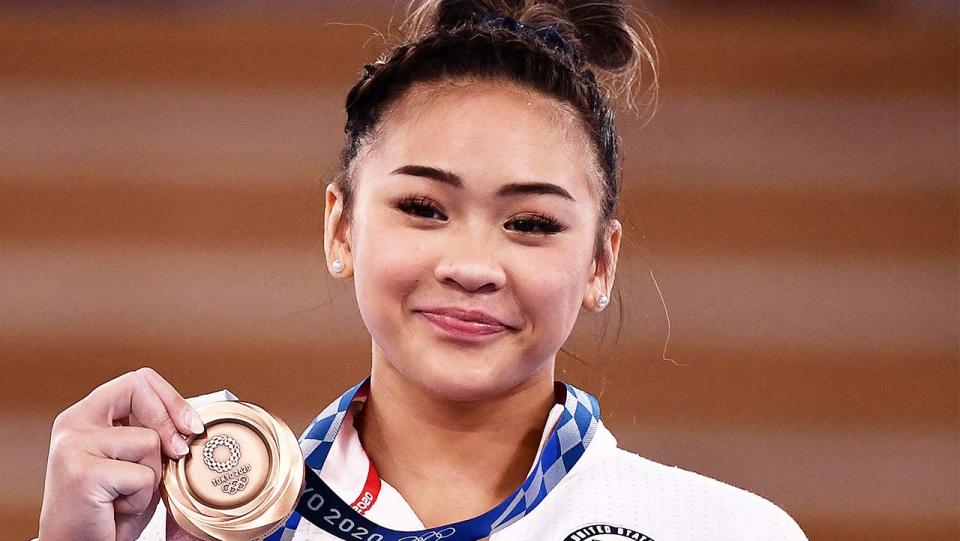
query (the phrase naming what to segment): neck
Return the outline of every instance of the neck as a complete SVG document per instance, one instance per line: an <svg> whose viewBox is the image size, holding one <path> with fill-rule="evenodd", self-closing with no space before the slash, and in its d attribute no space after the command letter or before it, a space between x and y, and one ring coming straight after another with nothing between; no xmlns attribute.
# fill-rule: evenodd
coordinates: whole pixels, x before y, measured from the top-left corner
<svg viewBox="0 0 960 541"><path fill-rule="evenodd" d="M364 448L383 479L399 491L427 528L464 520L484 513L504 500L524 481L537 454L546 419L555 399L552 364L503 395L476 401L456 401L437 396L411 382L375 353L368 400L356 424Z"/></svg>

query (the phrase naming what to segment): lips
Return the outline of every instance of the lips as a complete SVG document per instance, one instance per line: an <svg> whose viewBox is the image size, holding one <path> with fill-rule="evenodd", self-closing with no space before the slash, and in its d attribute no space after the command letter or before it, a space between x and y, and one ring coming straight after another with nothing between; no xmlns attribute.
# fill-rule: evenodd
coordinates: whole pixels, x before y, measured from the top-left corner
<svg viewBox="0 0 960 541"><path fill-rule="evenodd" d="M479 310L472 310L450 307L436 307L417 311L423 316L443 330L453 334L471 336L480 336L498 333L515 328L490 314Z"/></svg>
<svg viewBox="0 0 960 541"><path fill-rule="evenodd" d="M445 316L427 312L422 312L421 314L445 333L457 337L464 337L468 338L479 337L496 334L505 331L506 327L482 323L465 321L451 316Z"/></svg>

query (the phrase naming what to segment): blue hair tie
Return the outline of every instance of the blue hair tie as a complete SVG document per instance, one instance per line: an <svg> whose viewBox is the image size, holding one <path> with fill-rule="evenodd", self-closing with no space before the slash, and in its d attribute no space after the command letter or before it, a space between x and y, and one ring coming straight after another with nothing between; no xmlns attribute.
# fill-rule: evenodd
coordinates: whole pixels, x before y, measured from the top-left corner
<svg viewBox="0 0 960 541"><path fill-rule="evenodd" d="M552 26L546 26L538 28L531 27L513 18L493 13L482 24L491 27L501 27L506 28L518 34L531 36L537 39L563 51L568 56L578 61L578 56L569 42Z"/></svg>

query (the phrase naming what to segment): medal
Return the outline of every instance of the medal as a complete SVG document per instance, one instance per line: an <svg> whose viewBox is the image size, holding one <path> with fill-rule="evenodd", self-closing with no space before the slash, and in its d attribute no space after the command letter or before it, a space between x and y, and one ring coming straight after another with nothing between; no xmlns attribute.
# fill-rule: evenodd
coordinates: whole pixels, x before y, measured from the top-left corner
<svg viewBox="0 0 960 541"><path fill-rule="evenodd" d="M191 452L179 460L168 460L164 465L161 487L161 495L168 511L180 527L195 537L209 541L247 541L264 538L280 528L294 511L304 486L304 462L297 438L285 423L254 404L236 401L221 401L196 408L206 432L185 440Z"/></svg>

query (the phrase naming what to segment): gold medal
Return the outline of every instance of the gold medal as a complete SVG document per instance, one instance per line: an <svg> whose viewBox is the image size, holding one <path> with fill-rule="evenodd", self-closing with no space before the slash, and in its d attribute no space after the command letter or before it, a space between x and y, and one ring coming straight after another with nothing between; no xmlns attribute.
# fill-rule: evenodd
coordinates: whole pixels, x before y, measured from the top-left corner
<svg viewBox="0 0 960 541"><path fill-rule="evenodd" d="M221 401L196 408L206 429L204 433L186 440L191 452L181 459L165 461L161 486L161 495L169 513L182 528L193 536L210 541L247 541L264 538L283 525L295 508L304 486L304 462L297 438L285 423L254 404L236 401Z"/></svg>

